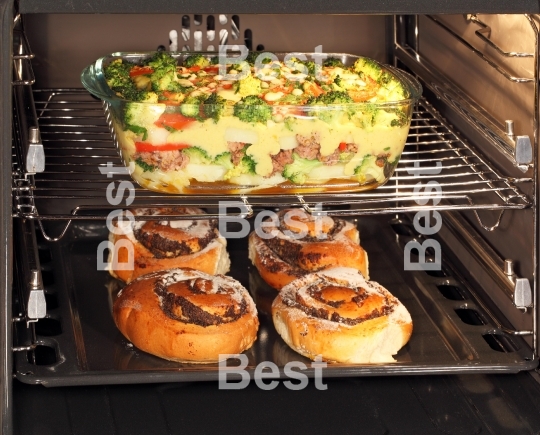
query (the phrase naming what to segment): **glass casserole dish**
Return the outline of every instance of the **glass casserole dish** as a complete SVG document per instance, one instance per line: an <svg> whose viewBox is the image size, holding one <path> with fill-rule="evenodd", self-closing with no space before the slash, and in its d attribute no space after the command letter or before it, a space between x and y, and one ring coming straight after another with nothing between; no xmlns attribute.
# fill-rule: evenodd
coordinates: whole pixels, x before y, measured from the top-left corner
<svg viewBox="0 0 540 435"><path fill-rule="evenodd" d="M216 53L185 53L150 52L146 53L114 53L99 59L83 71L81 79L87 90L104 101L113 136L126 166L132 166L132 178L145 189L174 194L257 193L296 193L372 190L385 183L393 173L406 141L414 104L421 95L421 87L417 80L405 72L364 57L342 54L296 53L288 55L252 52L245 60L234 60L229 64L220 64ZM318 63L310 60L325 58Z"/></svg>

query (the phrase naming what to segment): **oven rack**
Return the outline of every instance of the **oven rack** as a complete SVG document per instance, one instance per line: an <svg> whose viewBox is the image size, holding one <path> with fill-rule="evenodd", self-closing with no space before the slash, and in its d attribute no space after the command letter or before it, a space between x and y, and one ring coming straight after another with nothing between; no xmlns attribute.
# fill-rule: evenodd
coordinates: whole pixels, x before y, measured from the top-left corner
<svg viewBox="0 0 540 435"><path fill-rule="evenodd" d="M402 157L393 177L384 185L374 190L358 193L260 195L169 195L152 192L137 186L135 193L135 200L129 207L189 205L207 209L216 209L220 201L237 202L241 217L249 217L257 207L298 206L314 214L318 211L317 204L324 203L324 211L331 215L366 215L426 210L499 210L495 224L488 226L480 222L485 229L491 230L498 226L503 210L529 208L531 200L517 187L517 183L530 182L531 178L514 178L501 176L474 150L458 136L427 100L421 99L414 113L410 131ZM33 92L45 154L46 167L44 172L33 175L25 174L22 168L22 144L15 139L13 158L13 212L15 217L36 220L48 240L59 240L73 220L104 220L109 212L123 206L107 204L106 190L111 181L129 180L129 175L116 175L110 179L98 170L111 164L115 167L123 166L108 127L101 102L82 89L44 89ZM59 236L53 237L46 235L42 220L67 221ZM411 175L410 170L416 165L421 168L433 168L441 164L440 174ZM428 183L440 187L440 203L434 197L434 192L428 197L418 186ZM219 216L219 212L210 210L211 215Z"/></svg>

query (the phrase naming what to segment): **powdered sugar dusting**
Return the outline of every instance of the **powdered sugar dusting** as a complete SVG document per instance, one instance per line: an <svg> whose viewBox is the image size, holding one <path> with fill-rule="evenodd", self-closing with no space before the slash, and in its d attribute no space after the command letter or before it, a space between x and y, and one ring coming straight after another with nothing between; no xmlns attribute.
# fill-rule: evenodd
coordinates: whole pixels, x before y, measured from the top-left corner
<svg viewBox="0 0 540 435"><path fill-rule="evenodd" d="M172 269L164 273L160 272L146 276L160 276L159 281L166 287L182 281L187 281L198 278L204 279L212 283L211 288L205 293L210 294L228 294L234 302L240 304L245 300L247 304L249 312L256 314L256 310L255 305L248 291L237 281L231 277L224 275L210 275L200 271L188 269Z"/></svg>
<svg viewBox="0 0 540 435"><path fill-rule="evenodd" d="M193 221L189 220L177 220L175 221L170 221L170 224L171 228L180 229L184 229L189 228L192 224L193 226ZM164 225L166 225L168 223L166 220Z"/></svg>
<svg viewBox="0 0 540 435"><path fill-rule="evenodd" d="M286 301L295 301L297 293L305 302L306 306L311 307L319 306L321 302L313 298L308 290L313 287L323 287L329 285L335 285L347 287L355 290L362 289L368 296L376 294L388 299L394 304L392 311L388 315L391 322L411 322L410 315L404 306L387 290L375 281L367 281L361 273L357 269L342 267L337 267L306 275L296 280L281 289L279 297ZM332 329L332 325L348 328L354 327L353 326L324 319L318 318L324 328ZM296 321L306 317L308 315L299 308L290 307L290 312Z"/></svg>

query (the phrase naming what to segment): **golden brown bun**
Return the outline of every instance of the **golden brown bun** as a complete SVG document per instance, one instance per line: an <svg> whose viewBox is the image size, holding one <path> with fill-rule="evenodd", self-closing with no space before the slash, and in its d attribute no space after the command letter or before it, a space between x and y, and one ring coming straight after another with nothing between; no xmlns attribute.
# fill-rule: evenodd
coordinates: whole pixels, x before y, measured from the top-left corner
<svg viewBox="0 0 540 435"><path fill-rule="evenodd" d="M122 270L114 265L125 263L129 255L127 249L121 248L117 251L114 258L111 250L109 257L109 271L111 275L128 283L140 276L150 273L175 268L189 267L210 274L224 274L228 272L230 267L230 261L226 248L226 239L220 236L214 220L196 220L160 221L151 220L147 221L137 221L132 225L115 226L117 234L111 232L109 236L110 241L114 244L120 240L125 239L132 243L134 255L133 270ZM152 215L180 214L205 214L202 210L195 208L153 209ZM138 209L131 212L135 215L142 215L148 213L148 209Z"/></svg>
<svg viewBox="0 0 540 435"><path fill-rule="evenodd" d="M274 223L265 222L264 233L267 238L263 238L255 231L249 235L249 257L263 279L272 287L279 290L294 280L309 273L333 267L350 267L358 270L369 280L367 252L360 246L358 229L352 223L327 216L316 218L299 209L281 210L278 214L278 221ZM295 236L302 230L306 235L300 238ZM262 234L262 227L257 231Z"/></svg>
<svg viewBox="0 0 540 435"><path fill-rule="evenodd" d="M272 306L273 319L276 330L287 344L298 353L312 359L319 355L326 361L360 364L394 362L393 356L408 342L412 332L412 321L409 313L399 300L377 283L368 281L355 269L345 268L334 268L307 275L293 282L282 289Z"/></svg>
<svg viewBox="0 0 540 435"><path fill-rule="evenodd" d="M255 306L247 290L237 281L230 277L220 275L214 276L190 269L174 269L146 275L137 279L124 288L114 303L113 314L116 325L123 335L139 349L165 359L181 362L198 363L218 362L221 354L236 354L250 348L256 339L259 323Z"/></svg>

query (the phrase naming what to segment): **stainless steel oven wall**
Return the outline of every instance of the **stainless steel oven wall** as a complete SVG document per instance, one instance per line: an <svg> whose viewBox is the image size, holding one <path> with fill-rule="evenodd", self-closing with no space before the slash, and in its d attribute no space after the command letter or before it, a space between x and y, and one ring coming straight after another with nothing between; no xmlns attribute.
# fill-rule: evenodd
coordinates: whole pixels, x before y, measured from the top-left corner
<svg viewBox="0 0 540 435"><path fill-rule="evenodd" d="M455 85L466 93L485 109L503 126L506 119L514 120L516 134L533 134L533 83L514 83L492 68L476 54L469 50L458 39L451 36L439 23L446 26L515 78L532 78L534 74L532 57L517 54L534 54L535 46L534 32L525 15L477 15L478 20L488 26L489 32L479 33L490 40L505 52L515 54L504 56L475 32L486 30L482 25L471 20L466 13L461 15L433 16L436 21L428 16L421 16L419 24L420 33L420 52L434 63L445 74L454 79ZM538 17L533 17L536 25L538 25Z"/></svg>
<svg viewBox="0 0 540 435"><path fill-rule="evenodd" d="M480 57L479 53L514 77L534 77L534 63L532 57L506 57L480 38L475 32L485 27L468 19L466 15L420 16L418 22L418 45L419 61L433 70L440 84L446 84L460 91L470 99L503 131L506 119L514 120L515 135L529 135L534 145L535 124L535 113L534 82L520 83L509 80ZM492 247L501 261L499 267L504 268L502 259L510 259L514 261L517 276L529 279L532 287L536 271L535 250L535 207L524 210L505 212L498 227L492 231L487 231L480 226L474 212L467 212L463 215L477 231L472 237L481 237ZM532 330L534 318L531 308L525 314L516 309L508 297L493 280L489 273L472 267L472 259L479 254L465 250L462 244L447 232L443 234L453 251L492 300L518 330ZM478 15L478 19L491 27L491 31L483 34L505 51L535 53L535 34L527 17L523 15ZM470 126L457 111L435 98L434 103L446 118L503 174L518 178L534 176L533 169L522 172L481 134ZM494 211L483 211L478 213L484 224L489 226L496 222L499 213ZM520 183L520 188L533 199L535 195L533 182ZM539 18L532 17L536 25ZM462 38L470 47L458 39ZM474 52L470 46L479 52Z"/></svg>
<svg viewBox="0 0 540 435"><path fill-rule="evenodd" d="M33 65L36 73L36 88L59 87L81 87L79 76L83 68L103 55L118 51L153 51L160 46L169 47L169 31L177 30L179 50L185 45L194 50L194 35L196 31L202 32L203 40L202 49L206 50L210 44L217 48L221 29L228 30L228 45L243 44L251 31L253 49L262 44L266 50L279 51L312 51L320 44L325 52L341 52L366 55L384 62L387 58L387 18L381 15L373 16L345 15L239 15L234 19L238 21L238 30L231 29L232 15L227 15L227 23L221 25L218 14L213 15L215 37L213 41L207 41L208 15L200 15L200 25L195 24L195 15L188 15L189 25L184 35L190 34L186 42L182 37L183 15L54 15L36 15L28 14L25 19L30 46L36 55Z"/></svg>

